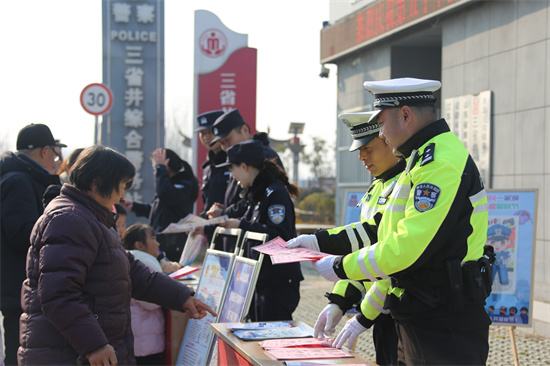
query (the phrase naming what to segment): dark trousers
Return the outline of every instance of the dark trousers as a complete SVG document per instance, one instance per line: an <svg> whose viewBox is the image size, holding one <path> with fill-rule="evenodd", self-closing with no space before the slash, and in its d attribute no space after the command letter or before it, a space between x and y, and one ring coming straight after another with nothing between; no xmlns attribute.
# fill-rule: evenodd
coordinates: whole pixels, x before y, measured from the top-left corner
<svg viewBox="0 0 550 366"><path fill-rule="evenodd" d="M261 289L257 289L254 294L253 300L250 306L249 317L252 322L267 321L277 321L292 320L292 314L297 307L300 299L300 285L299 281L292 281L290 283L278 286L268 286Z"/></svg>
<svg viewBox="0 0 550 366"><path fill-rule="evenodd" d="M480 306L457 314L450 312L446 315L434 317L412 317L405 319L400 318L395 320L398 339L398 365L485 365L487 360L489 347L488 336L490 321L484 309Z"/></svg>
<svg viewBox="0 0 550 366"><path fill-rule="evenodd" d="M19 340L19 320L22 313L22 309L10 309L8 310L2 310L4 331L3 335L5 347L5 357L4 362L6 366L17 365L17 352L20 345Z"/></svg>
<svg viewBox="0 0 550 366"><path fill-rule="evenodd" d="M159 354L155 354L144 356L139 356L141 357L136 356L136 364L139 365L160 366L164 365L164 360L163 353L157 353Z"/></svg>
<svg viewBox="0 0 550 366"><path fill-rule="evenodd" d="M397 355L398 339L394 319L388 314L381 314L374 320L373 331L373 341L376 352L376 363L381 366L386 365L397 365Z"/></svg>

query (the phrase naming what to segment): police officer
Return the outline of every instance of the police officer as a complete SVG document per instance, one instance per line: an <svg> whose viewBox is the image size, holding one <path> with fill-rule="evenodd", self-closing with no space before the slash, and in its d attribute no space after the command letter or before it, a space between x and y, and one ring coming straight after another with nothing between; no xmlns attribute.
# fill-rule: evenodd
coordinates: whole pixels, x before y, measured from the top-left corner
<svg viewBox="0 0 550 366"><path fill-rule="evenodd" d="M237 108L224 114L217 119L212 127L212 130L215 136L211 143L213 145L219 142L223 150L227 151L229 148L238 143L251 140L258 144L263 150L265 158L274 159L282 167L281 161L278 155L270 146L266 135L262 133L252 135L250 129L239 112ZM245 212L248 204L245 198L240 197L242 189L237 180L231 177L227 185L223 202L216 202L207 210L206 214L210 218L226 215L231 218L240 218ZM231 252L233 252L236 243L230 238L223 238L223 242L214 244L216 249ZM204 232L207 237L212 237L215 229L215 225L204 226Z"/></svg>
<svg viewBox="0 0 550 366"><path fill-rule="evenodd" d="M225 162L226 158L226 153L221 147L219 141L211 144L215 136L212 131L212 126L218 117L224 114L224 110L217 110L203 113L197 116L197 127L195 130L198 134L200 142L208 149L207 158L202 165L203 173L201 189L204 206L200 216L207 219L206 211L216 202L223 202L228 182L230 177L230 173L225 166L218 168L215 166Z"/></svg>
<svg viewBox="0 0 550 366"><path fill-rule="evenodd" d="M227 160L225 164L231 167L232 175L246 191L247 205L245 214L239 218L233 218L219 225L230 228L241 228L244 232L249 231L268 234L270 239L280 237L285 240L296 237L295 218L295 211L291 196L299 198L300 190L296 185L289 182L288 177L283 169L271 160L265 158L263 147L252 140L236 144L227 150ZM254 299L250 309L249 316L252 321L268 321L291 320L293 311L297 308L300 298L300 289L299 284L303 279L299 262L273 265L269 257L264 257L255 289ZM244 249L247 257L257 259L259 254L250 246Z"/></svg>
<svg viewBox="0 0 550 366"><path fill-rule="evenodd" d="M359 158L375 179L361 201L361 222L330 230L319 230L313 235L303 235L288 242L287 247L305 246L314 250L321 250L326 253L338 253L344 248L350 248L348 254L370 243L370 239L365 236L357 238L352 228L362 227L361 223L369 222L371 226L376 226L386 208L387 200L392 191L398 177L405 167L405 161L395 156L392 147L383 139L378 137L380 128L375 118L371 118L376 112L342 114L338 116L348 127L354 140L348 151L359 151ZM346 311L357 306L359 313L348 322L336 339L334 346L341 349L347 339L350 349L359 334L373 326L373 339L376 351L376 363L380 365L397 365L397 336L394 323L387 310L382 309L389 285L387 279L374 282L361 282L350 280L339 280L331 292L326 294L330 302L320 314L315 325L314 336L332 334L336 325Z"/></svg>
<svg viewBox="0 0 550 366"><path fill-rule="evenodd" d="M374 106L378 111L377 120L381 127L380 136L386 138L407 161L407 165L388 200L386 212L382 216L378 232L378 242L346 256L327 256L314 264L320 273L328 280L366 278L371 281L391 278L391 288L386 303L396 323L398 338L398 362L404 364L485 364L488 356L488 330L491 322L484 308L485 300L490 290L489 265L483 259L488 223L487 198L477 167L460 141L450 130L444 119L436 119L434 92L442 86L439 81L404 78L376 82L366 81L363 86L375 96Z"/></svg>

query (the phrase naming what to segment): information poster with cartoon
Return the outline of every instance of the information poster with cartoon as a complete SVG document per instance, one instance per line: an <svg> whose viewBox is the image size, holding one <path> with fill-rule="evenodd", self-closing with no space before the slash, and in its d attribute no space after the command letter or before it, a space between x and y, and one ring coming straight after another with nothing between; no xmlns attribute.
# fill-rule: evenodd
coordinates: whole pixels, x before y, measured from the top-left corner
<svg viewBox="0 0 550 366"><path fill-rule="evenodd" d="M493 285L491 295L487 298L486 309L491 319L493 324L530 326L531 322L534 254L535 235L536 191L495 191L487 191L489 215L487 239L487 243L493 246L496 258L493 268Z"/></svg>
<svg viewBox="0 0 550 366"><path fill-rule="evenodd" d="M365 192L351 191L345 191L345 203L343 213L344 213L343 218L344 219L342 224L345 225L356 222L360 222L361 207L358 205L365 194Z"/></svg>

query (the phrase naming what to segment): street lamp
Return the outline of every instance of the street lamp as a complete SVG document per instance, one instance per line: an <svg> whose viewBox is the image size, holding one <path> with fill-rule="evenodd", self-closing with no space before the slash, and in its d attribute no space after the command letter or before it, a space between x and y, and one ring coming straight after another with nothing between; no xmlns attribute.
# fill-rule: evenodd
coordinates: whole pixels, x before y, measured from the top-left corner
<svg viewBox="0 0 550 366"><path fill-rule="evenodd" d="M290 122L289 133L295 136L289 141L289 147L293 154L293 159L294 163L293 170L293 178L294 182L298 183L298 173L299 157L299 153L303 150L304 146L300 144L300 139L297 134L302 134L304 129L305 123L301 122Z"/></svg>

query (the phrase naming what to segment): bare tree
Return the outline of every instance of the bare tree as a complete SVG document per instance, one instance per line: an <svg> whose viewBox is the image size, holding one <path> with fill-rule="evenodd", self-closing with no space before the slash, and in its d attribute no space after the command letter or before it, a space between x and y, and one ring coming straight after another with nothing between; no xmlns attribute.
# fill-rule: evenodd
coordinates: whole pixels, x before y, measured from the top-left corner
<svg viewBox="0 0 550 366"><path fill-rule="evenodd" d="M309 166L312 173L317 179L320 187L324 187L324 184L327 179L334 177L335 165L334 152L334 148L326 142L323 138L314 135L313 139L313 143L306 145L306 149L302 153L302 161Z"/></svg>

